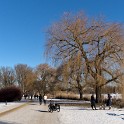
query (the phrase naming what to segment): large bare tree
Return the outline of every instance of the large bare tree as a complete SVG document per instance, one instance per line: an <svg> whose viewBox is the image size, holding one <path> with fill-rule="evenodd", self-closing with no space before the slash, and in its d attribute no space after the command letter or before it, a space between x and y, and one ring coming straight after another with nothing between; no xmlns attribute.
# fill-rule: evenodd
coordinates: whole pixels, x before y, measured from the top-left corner
<svg viewBox="0 0 124 124"><path fill-rule="evenodd" d="M82 13L79 13L75 15L70 15L72 14L67 13L62 19L55 23L50 27L49 28L47 32L47 45L46 53L56 60L60 60L59 63L62 62L67 61L72 58L78 56L79 53L81 56L82 61L82 65L86 66L86 70L91 80L91 76L92 77L91 84L92 82L96 95L96 97L97 103L100 99L102 86L106 85L113 82L119 82L118 77L122 75L120 64L123 57L123 39L124 41L122 27L120 24L116 23L109 23L105 22L102 18L94 19L89 18Z"/></svg>

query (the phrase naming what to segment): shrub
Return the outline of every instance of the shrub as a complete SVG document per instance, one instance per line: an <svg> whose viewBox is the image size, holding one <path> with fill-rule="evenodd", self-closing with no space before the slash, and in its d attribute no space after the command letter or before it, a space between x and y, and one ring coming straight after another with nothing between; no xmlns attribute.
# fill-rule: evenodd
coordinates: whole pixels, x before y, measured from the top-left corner
<svg viewBox="0 0 124 124"><path fill-rule="evenodd" d="M119 107L122 108L124 108L124 102L123 101L119 103Z"/></svg>
<svg viewBox="0 0 124 124"><path fill-rule="evenodd" d="M15 86L9 86L11 87L7 87L0 89L0 102L6 102L7 101L8 102L17 101L21 100L22 96L22 92L21 92L20 88L19 88Z"/></svg>
<svg viewBox="0 0 124 124"><path fill-rule="evenodd" d="M90 101L90 98L86 97L83 97L83 100L86 101Z"/></svg>
<svg viewBox="0 0 124 124"><path fill-rule="evenodd" d="M124 108L124 103L122 99L118 99L116 100L117 99L112 99L112 105L116 106L120 108Z"/></svg>

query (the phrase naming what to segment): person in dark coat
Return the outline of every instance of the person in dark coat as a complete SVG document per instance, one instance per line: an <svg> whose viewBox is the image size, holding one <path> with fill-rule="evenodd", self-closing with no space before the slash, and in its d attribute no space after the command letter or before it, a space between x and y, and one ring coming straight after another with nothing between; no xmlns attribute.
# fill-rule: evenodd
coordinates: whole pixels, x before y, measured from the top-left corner
<svg viewBox="0 0 124 124"><path fill-rule="evenodd" d="M40 93L39 98L39 102L41 106L42 103L42 95Z"/></svg>
<svg viewBox="0 0 124 124"><path fill-rule="evenodd" d="M96 101L93 94L91 96L91 106L93 110L95 109L96 111Z"/></svg>
<svg viewBox="0 0 124 124"><path fill-rule="evenodd" d="M111 109L112 101L112 97L109 93L108 96L108 98L106 102L106 106L110 107L108 108Z"/></svg>

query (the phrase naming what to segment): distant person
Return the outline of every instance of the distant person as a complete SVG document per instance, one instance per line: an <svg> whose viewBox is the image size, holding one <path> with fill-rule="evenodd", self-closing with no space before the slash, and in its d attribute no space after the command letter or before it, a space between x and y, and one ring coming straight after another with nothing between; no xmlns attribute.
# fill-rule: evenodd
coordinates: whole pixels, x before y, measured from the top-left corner
<svg viewBox="0 0 124 124"><path fill-rule="evenodd" d="M37 101L38 99L38 95L36 95Z"/></svg>
<svg viewBox="0 0 124 124"><path fill-rule="evenodd" d="M42 95L40 93L39 98L39 102L41 106L42 103Z"/></svg>
<svg viewBox="0 0 124 124"><path fill-rule="evenodd" d="M109 93L108 96L106 103L106 106L110 107L108 108L111 109L112 101L112 97Z"/></svg>
<svg viewBox="0 0 124 124"><path fill-rule="evenodd" d="M91 106L93 110L95 109L96 111L96 101L93 94L91 96Z"/></svg>
<svg viewBox="0 0 124 124"><path fill-rule="evenodd" d="M31 93L31 101L33 97L33 96Z"/></svg>
<svg viewBox="0 0 124 124"><path fill-rule="evenodd" d="M24 94L24 98L26 99L28 95L26 94Z"/></svg>
<svg viewBox="0 0 124 124"><path fill-rule="evenodd" d="M37 95L35 93L34 95L34 99L36 99Z"/></svg>
<svg viewBox="0 0 124 124"><path fill-rule="evenodd" d="M44 98L44 104L46 104L47 96L45 94L43 100Z"/></svg>
<svg viewBox="0 0 124 124"><path fill-rule="evenodd" d="M52 100L50 100L50 105L49 103L50 107L53 106L54 106L54 104Z"/></svg>

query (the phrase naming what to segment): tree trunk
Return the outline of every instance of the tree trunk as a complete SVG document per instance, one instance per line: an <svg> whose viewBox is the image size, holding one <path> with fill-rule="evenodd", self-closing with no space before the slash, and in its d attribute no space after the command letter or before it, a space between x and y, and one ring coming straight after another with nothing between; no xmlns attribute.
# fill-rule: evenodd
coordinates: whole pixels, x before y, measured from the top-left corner
<svg viewBox="0 0 124 124"><path fill-rule="evenodd" d="M82 90L79 90L80 98L81 101L83 97L83 93Z"/></svg>
<svg viewBox="0 0 124 124"><path fill-rule="evenodd" d="M80 83L81 79L81 74L78 74L76 81L77 81L77 86L78 84L77 88L80 96L80 101L83 97L83 94L82 87Z"/></svg>
<svg viewBox="0 0 124 124"><path fill-rule="evenodd" d="M96 103L99 103L101 100L101 87L96 86L95 92L96 94Z"/></svg>

